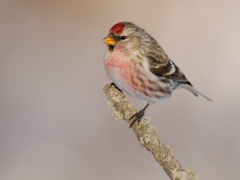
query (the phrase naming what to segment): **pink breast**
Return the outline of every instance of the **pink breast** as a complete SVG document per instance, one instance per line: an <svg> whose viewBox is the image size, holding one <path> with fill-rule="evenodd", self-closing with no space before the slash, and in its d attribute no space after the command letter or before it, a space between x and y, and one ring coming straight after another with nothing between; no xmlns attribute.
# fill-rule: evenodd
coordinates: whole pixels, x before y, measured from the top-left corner
<svg viewBox="0 0 240 180"><path fill-rule="evenodd" d="M131 71L132 65L132 63L131 62L124 60L126 59L120 60L115 58L111 58L107 61L106 66L106 68L108 72L109 73L112 75L116 76L120 76L124 79L130 78L129 77Z"/></svg>

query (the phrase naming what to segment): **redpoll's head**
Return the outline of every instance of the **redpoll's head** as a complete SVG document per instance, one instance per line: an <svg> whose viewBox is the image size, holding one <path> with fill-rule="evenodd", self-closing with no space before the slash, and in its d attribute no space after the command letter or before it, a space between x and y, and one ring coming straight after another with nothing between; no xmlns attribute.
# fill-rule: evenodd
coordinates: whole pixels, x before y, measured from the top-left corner
<svg viewBox="0 0 240 180"><path fill-rule="evenodd" d="M122 22L115 24L109 31L108 37L104 38L104 42L108 45L110 50L112 50L115 48L120 48L124 50L124 52L132 52L135 50L139 50L140 46L141 48L144 43L145 47L148 43L146 42L150 41L151 37L141 28L130 22Z"/></svg>

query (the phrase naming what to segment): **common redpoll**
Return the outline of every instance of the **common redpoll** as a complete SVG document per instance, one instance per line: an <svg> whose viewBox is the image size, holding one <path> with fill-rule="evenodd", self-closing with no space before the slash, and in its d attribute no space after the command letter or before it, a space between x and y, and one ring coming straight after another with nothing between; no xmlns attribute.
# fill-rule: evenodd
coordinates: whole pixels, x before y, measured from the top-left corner
<svg viewBox="0 0 240 180"><path fill-rule="evenodd" d="M210 99L195 89L194 89L192 85L181 71L169 57L155 39L144 30L131 22L121 22L116 24L109 30L109 34L104 40L108 47L108 48L105 54L104 63L107 75L116 87L131 96L139 99L147 101L147 105L141 110L135 114L129 119L132 120L130 127L137 121L140 122L144 114L147 107L151 104L161 101L170 97L173 90L180 88L184 88L192 93L196 96L200 95L211 101Z"/></svg>

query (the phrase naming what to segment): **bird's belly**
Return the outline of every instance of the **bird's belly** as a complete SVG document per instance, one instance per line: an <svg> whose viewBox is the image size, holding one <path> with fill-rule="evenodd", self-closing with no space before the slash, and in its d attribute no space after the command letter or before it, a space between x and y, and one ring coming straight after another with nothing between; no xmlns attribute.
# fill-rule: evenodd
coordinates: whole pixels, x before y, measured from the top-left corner
<svg viewBox="0 0 240 180"><path fill-rule="evenodd" d="M135 64L134 64L130 61L121 61L111 60L105 62L105 68L108 76L116 85L119 88L124 92L128 94L133 97L150 102L158 102L170 97L171 93L171 92L167 86L166 88L166 83L162 82L158 77L154 76L151 74L147 74L144 69L140 69L142 68Z"/></svg>
<svg viewBox="0 0 240 180"><path fill-rule="evenodd" d="M108 76L121 90L125 91L125 88L130 85L129 84L128 82L130 77L131 77L131 72L132 64L126 61L116 60L113 58L105 62L105 68Z"/></svg>

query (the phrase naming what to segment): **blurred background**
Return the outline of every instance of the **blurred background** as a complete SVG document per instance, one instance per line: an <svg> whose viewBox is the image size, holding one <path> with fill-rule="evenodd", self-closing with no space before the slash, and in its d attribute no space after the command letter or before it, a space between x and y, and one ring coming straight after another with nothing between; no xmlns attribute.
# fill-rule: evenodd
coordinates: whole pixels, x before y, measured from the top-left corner
<svg viewBox="0 0 240 180"><path fill-rule="evenodd" d="M214 100L212 104L203 98L196 98L186 91L180 89L174 93L171 99L162 104L156 104L148 109L145 115L153 117L151 123L155 125L162 141L170 146L176 157L186 169L191 167L198 172L200 178L206 180L214 180L239 179L240 143L240 123L239 119L240 95L239 51L240 47L240 1L234 0L203 0L199 1L187 0L175 0L171 1L157 0L114 1L110 0L97 1L89 0L0 0L0 180L75 180L84 179L88 180L153 179L169 179L162 169L154 160L151 154L143 149L132 131L127 124L123 125L111 115L112 111L107 106L107 98L102 90L104 85L110 82L105 73L103 66L103 57L106 47L102 40L107 34L111 26L120 21L131 21L145 29L160 43L168 54L181 69L196 88ZM146 104L130 98L138 110Z"/></svg>

